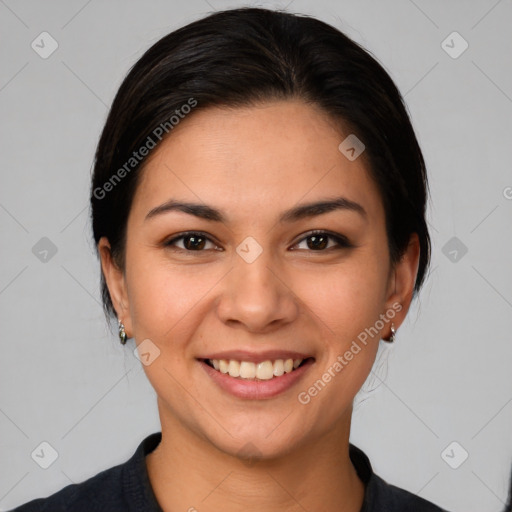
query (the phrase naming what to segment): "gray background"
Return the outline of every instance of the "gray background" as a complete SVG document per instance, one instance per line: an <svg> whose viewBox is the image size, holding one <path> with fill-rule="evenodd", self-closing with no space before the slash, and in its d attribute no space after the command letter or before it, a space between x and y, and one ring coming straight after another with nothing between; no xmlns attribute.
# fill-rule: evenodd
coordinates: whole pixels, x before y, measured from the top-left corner
<svg viewBox="0 0 512 512"><path fill-rule="evenodd" d="M144 50L166 33L214 10L247 4L220 0L166 1L28 1L0 0L0 63L1 168L0 209L1 242L0 289L0 510L6 510L35 497L44 496L126 460L144 436L160 429L154 394L133 352L133 341L123 349L109 330L100 307L99 264L93 252L88 221L88 189L94 149L109 106L124 75ZM512 173L511 166L512 74L511 1L378 1L290 0L256 4L312 14L340 28L373 53L386 67L404 95L430 172L432 198L429 213L433 244L432 271L393 348L379 358L377 388L358 401L350 440L368 453L377 474L452 511L501 511L512 461L512 346L510 333L512 325ZM44 440L58 451L58 459L45 471L30 456ZM30 45L46 30L60 46L45 60ZM454 465L465 449L470 457L454 470L441 455L452 441L459 443L449 457ZM447 53L462 50L462 40L445 38L456 30L470 46L457 59ZM47 236L58 252L42 252L48 245Z"/></svg>

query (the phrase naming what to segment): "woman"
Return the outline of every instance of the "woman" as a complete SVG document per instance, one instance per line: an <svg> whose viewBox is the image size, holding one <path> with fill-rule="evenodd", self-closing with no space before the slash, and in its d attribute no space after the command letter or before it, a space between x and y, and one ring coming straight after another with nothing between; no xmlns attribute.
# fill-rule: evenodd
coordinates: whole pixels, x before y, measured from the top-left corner
<svg viewBox="0 0 512 512"><path fill-rule="evenodd" d="M118 318L120 342L134 337L147 376L157 394L162 431L146 438L129 461L17 509L21 511L62 510L214 511L218 510L439 511L440 507L389 484L374 473L367 455L349 442L353 399L371 371L381 338L391 343L425 277L430 255L430 241L425 219L427 181L423 157L400 95L388 74L368 53L336 29L316 19L262 9L246 8L215 13L169 34L148 50L132 69L118 91L98 145L91 191L93 233L102 267L102 290L106 312Z"/></svg>

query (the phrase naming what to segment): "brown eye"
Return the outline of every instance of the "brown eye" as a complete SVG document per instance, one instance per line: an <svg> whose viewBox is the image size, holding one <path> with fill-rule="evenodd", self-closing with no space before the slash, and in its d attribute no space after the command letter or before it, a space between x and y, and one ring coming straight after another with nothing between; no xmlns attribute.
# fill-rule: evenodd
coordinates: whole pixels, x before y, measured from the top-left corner
<svg viewBox="0 0 512 512"><path fill-rule="evenodd" d="M204 249L212 248L216 248L216 246L207 236L202 233L185 233L166 242L164 246L191 252L203 252ZM205 247L209 242L212 247ZM181 246L177 245L181 241Z"/></svg>
<svg viewBox="0 0 512 512"><path fill-rule="evenodd" d="M329 236L323 235L312 235L307 237L308 243L307 241L308 248L312 249L313 250L325 249L328 245Z"/></svg>
<svg viewBox="0 0 512 512"><path fill-rule="evenodd" d="M184 245L186 249L191 250L198 250L203 249L206 243L206 241L204 237L193 235L188 236L184 237Z"/></svg>
<svg viewBox="0 0 512 512"><path fill-rule="evenodd" d="M353 245L349 242L347 238L342 235L337 235L322 231L318 231L309 234L300 241L297 245L298 248L320 252L326 249L337 249L353 247ZM306 247L298 247L306 241ZM329 245L330 240L334 242L334 244Z"/></svg>

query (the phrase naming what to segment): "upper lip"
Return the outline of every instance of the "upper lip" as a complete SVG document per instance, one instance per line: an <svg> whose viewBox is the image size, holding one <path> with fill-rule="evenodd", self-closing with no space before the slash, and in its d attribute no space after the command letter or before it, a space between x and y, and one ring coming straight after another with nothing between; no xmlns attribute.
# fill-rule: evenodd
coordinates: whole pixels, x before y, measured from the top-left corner
<svg viewBox="0 0 512 512"><path fill-rule="evenodd" d="M245 361L256 363L258 363L269 360L274 361L280 359L286 360L287 359L301 359L303 360L314 356L293 351L279 350L275 349L261 352L257 352L246 350L235 350L211 353L198 359L217 359Z"/></svg>

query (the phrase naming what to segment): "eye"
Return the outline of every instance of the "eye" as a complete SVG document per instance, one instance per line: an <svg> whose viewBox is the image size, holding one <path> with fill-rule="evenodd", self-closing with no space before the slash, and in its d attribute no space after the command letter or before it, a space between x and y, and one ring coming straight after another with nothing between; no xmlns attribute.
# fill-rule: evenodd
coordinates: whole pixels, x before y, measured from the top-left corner
<svg viewBox="0 0 512 512"><path fill-rule="evenodd" d="M294 246L300 249L312 250L319 252L323 251L326 249L337 249L354 247L345 236L337 234L333 234L325 231L315 230L302 239L299 243ZM305 242L307 247L300 248L299 245ZM334 241L334 244L329 245L329 241Z"/></svg>
<svg viewBox="0 0 512 512"><path fill-rule="evenodd" d="M345 236L324 231L316 230L311 232L298 243L294 245L294 249L309 250L320 252L330 249L337 249L354 247ZM186 232L169 240L164 243L165 246L174 249L190 252L203 252L208 249L221 250L205 233L199 232ZM299 247L305 243L306 247Z"/></svg>
<svg viewBox="0 0 512 512"><path fill-rule="evenodd" d="M217 245L212 242L204 233L198 232L188 232L182 234L167 241L163 244L167 247L175 248L191 252L203 252L203 249L216 249ZM205 247L210 243L212 247ZM178 243L182 243L182 246L179 246Z"/></svg>

